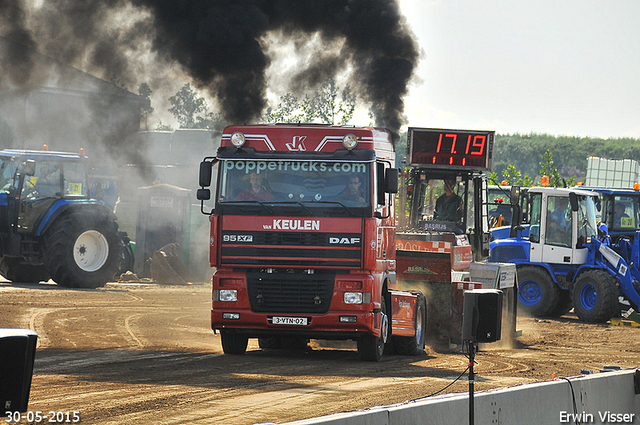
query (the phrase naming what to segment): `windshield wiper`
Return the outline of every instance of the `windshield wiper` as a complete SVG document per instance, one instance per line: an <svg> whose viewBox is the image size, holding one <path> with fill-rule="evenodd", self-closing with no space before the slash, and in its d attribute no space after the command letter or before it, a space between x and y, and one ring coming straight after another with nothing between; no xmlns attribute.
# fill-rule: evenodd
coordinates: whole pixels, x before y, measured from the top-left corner
<svg viewBox="0 0 640 425"><path fill-rule="evenodd" d="M271 205L295 204L302 207L305 210L312 216L314 215L313 211L306 206L302 203L298 201L264 201L267 202Z"/></svg>
<svg viewBox="0 0 640 425"><path fill-rule="evenodd" d="M240 200L234 200L230 201L226 201L223 203L228 204L234 203L243 204L258 204L262 207L263 207L272 215L274 215L274 212L264 203L268 203L270 204L271 202L266 201Z"/></svg>
<svg viewBox="0 0 640 425"><path fill-rule="evenodd" d="M346 210L352 215L350 216L356 216L356 214L348 207L342 203L338 201L312 201L312 203L318 203L333 204L337 204L344 208Z"/></svg>

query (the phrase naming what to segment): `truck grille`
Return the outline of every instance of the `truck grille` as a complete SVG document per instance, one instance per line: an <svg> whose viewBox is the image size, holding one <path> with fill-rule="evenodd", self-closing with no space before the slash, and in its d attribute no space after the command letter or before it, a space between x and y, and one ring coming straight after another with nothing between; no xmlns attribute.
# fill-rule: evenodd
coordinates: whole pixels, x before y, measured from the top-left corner
<svg viewBox="0 0 640 425"><path fill-rule="evenodd" d="M326 313L330 306L336 274L330 273L318 273L310 275L302 272L278 272L274 273L250 272L247 275L248 292L252 311L263 313L315 313L319 314Z"/></svg>
<svg viewBox="0 0 640 425"><path fill-rule="evenodd" d="M361 234L342 234L310 232L248 232L230 231L235 237L244 236L251 237L250 241L229 241L224 239L227 232L223 232L223 238L221 249L221 264L225 265L257 267L297 267L314 268L321 267L339 269L360 268L362 252ZM341 241L353 241L359 241L355 243L341 243Z"/></svg>

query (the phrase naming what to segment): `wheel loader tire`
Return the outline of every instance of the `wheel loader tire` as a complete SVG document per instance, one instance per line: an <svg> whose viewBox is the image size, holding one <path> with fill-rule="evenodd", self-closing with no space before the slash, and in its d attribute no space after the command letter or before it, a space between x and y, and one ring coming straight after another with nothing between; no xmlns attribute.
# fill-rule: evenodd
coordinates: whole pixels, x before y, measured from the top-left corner
<svg viewBox="0 0 640 425"><path fill-rule="evenodd" d="M551 316L558 306L560 298L560 289L552 279L548 272L544 269L540 267L530 266L521 266L517 268L518 290L518 302L520 311L535 317L547 317Z"/></svg>
<svg viewBox="0 0 640 425"><path fill-rule="evenodd" d="M117 224L111 219L99 214L84 210L80 212L71 212L60 217L52 225L45 235L43 245L43 255L46 268L55 282L61 286L75 288L95 288L103 286L108 282L113 280L118 272L122 253L120 248L121 244Z"/></svg>
<svg viewBox="0 0 640 425"><path fill-rule="evenodd" d="M604 270L588 270L581 274L575 283L572 293L575 313L582 321L594 323L602 323L607 321L613 317L618 310L618 290L614 277Z"/></svg>
<svg viewBox="0 0 640 425"><path fill-rule="evenodd" d="M29 284L38 283L41 281L48 281L50 277L44 266L39 266L20 264L20 259L16 258L3 258L0 262L0 274L7 279L15 283L25 283Z"/></svg>
<svg viewBox="0 0 640 425"><path fill-rule="evenodd" d="M556 307L550 314L551 317L558 317L562 316L570 311L573 306L572 295L570 290L566 289L561 289L559 295L559 299L558 303Z"/></svg>

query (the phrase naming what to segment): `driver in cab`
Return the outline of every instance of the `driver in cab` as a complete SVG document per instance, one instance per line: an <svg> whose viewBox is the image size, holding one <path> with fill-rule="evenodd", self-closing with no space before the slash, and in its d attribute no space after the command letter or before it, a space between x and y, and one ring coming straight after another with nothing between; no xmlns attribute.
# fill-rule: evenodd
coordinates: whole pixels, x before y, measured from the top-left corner
<svg viewBox="0 0 640 425"><path fill-rule="evenodd" d="M550 199L555 199L555 208L548 214L547 238L549 243L567 246L571 246L571 220L567 220L567 211L569 204L569 197L553 197Z"/></svg>
<svg viewBox="0 0 640 425"><path fill-rule="evenodd" d="M439 197L436 201L434 215L434 219L440 221L447 221L458 222L462 215L462 210L463 202L461 197L454 192L456 183L455 180L444 180L444 194Z"/></svg>
<svg viewBox="0 0 640 425"><path fill-rule="evenodd" d="M247 201L270 201L274 199L272 192L263 185L264 179L264 175L252 171L249 176L250 187L246 188L235 197L234 200Z"/></svg>

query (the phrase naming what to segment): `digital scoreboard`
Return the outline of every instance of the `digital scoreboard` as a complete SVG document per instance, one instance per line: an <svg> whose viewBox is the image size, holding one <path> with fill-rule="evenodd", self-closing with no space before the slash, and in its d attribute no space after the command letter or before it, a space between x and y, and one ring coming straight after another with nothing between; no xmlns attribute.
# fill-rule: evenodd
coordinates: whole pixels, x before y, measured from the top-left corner
<svg viewBox="0 0 640 425"><path fill-rule="evenodd" d="M453 168L483 170L491 170L495 131L481 131L413 128L409 127L407 143L409 147L408 159L409 165L426 165L438 168Z"/></svg>

